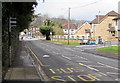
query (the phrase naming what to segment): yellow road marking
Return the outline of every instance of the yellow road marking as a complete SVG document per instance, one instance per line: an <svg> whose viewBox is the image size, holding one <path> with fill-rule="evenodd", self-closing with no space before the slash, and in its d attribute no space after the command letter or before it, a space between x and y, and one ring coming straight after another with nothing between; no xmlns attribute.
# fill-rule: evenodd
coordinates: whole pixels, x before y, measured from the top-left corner
<svg viewBox="0 0 120 83"><path fill-rule="evenodd" d="M94 79L88 75L78 75L77 77L83 81L95 81L95 79ZM84 79L82 76L88 77L90 80Z"/></svg>
<svg viewBox="0 0 120 83"><path fill-rule="evenodd" d="M102 75L107 76L107 74L100 72L98 72Z"/></svg>
<svg viewBox="0 0 120 83"><path fill-rule="evenodd" d="M77 81L71 77L72 76L66 76L69 78L73 81Z"/></svg>
<svg viewBox="0 0 120 83"><path fill-rule="evenodd" d="M52 73L56 73L52 70L54 69L49 69Z"/></svg>
<svg viewBox="0 0 120 83"><path fill-rule="evenodd" d="M65 73L73 73L73 71L69 68L66 69L69 70L68 72L66 71L62 68L59 69Z"/></svg>
<svg viewBox="0 0 120 83"><path fill-rule="evenodd" d="M27 47L36 59L39 63L41 66L50 66L48 65L43 65L42 63L38 58L34 52L27 46Z"/></svg>
<svg viewBox="0 0 120 83"><path fill-rule="evenodd" d="M99 81L101 80L96 77L91 75L91 74L87 74L98 81Z"/></svg>
<svg viewBox="0 0 120 83"><path fill-rule="evenodd" d="M54 75L56 72L63 73L60 69L49 69ZM56 71L56 72L55 71Z"/></svg>
<svg viewBox="0 0 120 83"><path fill-rule="evenodd" d="M52 76L51 78L55 80L64 81L65 82L67 80L62 79L62 76Z"/></svg>

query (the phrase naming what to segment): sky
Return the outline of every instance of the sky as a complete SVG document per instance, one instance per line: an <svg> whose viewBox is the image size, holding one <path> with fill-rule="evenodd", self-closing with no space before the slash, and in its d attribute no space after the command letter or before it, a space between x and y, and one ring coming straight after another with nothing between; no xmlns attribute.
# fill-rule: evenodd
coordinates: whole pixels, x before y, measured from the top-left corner
<svg viewBox="0 0 120 83"><path fill-rule="evenodd" d="M116 12L118 12L118 3L120 0L45 0L44 4L42 1L43 0L37 0L38 4L36 8L35 9L35 14L37 14L41 13L41 15L46 14L48 14L48 16L53 17L61 17L68 18L68 8L70 8L70 18L72 19L79 20L83 20L92 21L96 16L96 15L100 14L98 15L104 15L113 10Z"/></svg>

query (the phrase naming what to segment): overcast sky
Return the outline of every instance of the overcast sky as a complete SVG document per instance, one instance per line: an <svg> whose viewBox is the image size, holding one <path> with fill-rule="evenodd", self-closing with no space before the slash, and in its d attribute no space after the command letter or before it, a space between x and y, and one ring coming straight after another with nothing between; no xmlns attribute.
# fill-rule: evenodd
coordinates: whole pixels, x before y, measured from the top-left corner
<svg viewBox="0 0 120 83"><path fill-rule="evenodd" d="M35 9L35 14L41 13L43 16L43 14L47 14L51 17L60 17L62 16L66 18L68 17L68 8L71 8L71 19L82 20L86 20L90 21L93 20L100 10L100 15L103 15L108 13L109 12L113 10L117 12L118 12L118 3L120 0L45 0L44 4L43 2L42 4L42 0L37 0L38 4L38 5Z"/></svg>

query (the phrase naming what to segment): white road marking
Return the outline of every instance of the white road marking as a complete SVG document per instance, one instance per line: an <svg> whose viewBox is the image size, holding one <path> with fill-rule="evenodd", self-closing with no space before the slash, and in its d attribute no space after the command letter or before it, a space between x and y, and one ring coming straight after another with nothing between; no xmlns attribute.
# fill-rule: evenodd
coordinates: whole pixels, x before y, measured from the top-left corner
<svg viewBox="0 0 120 83"><path fill-rule="evenodd" d="M90 65L88 66L97 67L107 67L105 66L98 66L94 65Z"/></svg>
<svg viewBox="0 0 120 83"><path fill-rule="evenodd" d="M61 56L69 60L70 60L72 59L63 55Z"/></svg>
<svg viewBox="0 0 120 83"><path fill-rule="evenodd" d="M80 58L87 60L89 59L82 57L81 57Z"/></svg>
<svg viewBox="0 0 120 83"><path fill-rule="evenodd" d="M108 72L105 73L109 74L113 74L117 75L120 74L120 73Z"/></svg>
<svg viewBox="0 0 120 83"><path fill-rule="evenodd" d="M82 63L78 63L81 65L87 67L87 68L92 70L99 71L99 70L91 67Z"/></svg>
<svg viewBox="0 0 120 83"><path fill-rule="evenodd" d="M51 57L48 55L43 55L44 59L45 58Z"/></svg>
<svg viewBox="0 0 120 83"><path fill-rule="evenodd" d="M81 61L75 61L78 62L82 62L91 63L93 62L87 61L83 61L79 60Z"/></svg>
<svg viewBox="0 0 120 83"><path fill-rule="evenodd" d="M113 69L120 70L120 69L118 69L118 68L107 65L100 62L97 62L98 64L103 65L105 66Z"/></svg>

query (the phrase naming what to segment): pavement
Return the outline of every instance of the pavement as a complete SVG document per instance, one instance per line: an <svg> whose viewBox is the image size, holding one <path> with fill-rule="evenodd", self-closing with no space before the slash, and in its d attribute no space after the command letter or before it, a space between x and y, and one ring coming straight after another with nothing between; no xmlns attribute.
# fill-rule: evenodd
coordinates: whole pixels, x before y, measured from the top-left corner
<svg viewBox="0 0 120 83"><path fill-rule="evenodd" d="M20 82L24 83L28 82L33 83L31 82L35 83L34 82L36 83L41 81L39 76L33 64L32 59L26 49L25 43L20 41L18 50L16 55L14 61L13 61L11 66L8 70L3 81L3 83L8 83L12 82L13 83Z"/></svg>

